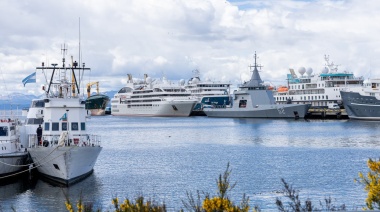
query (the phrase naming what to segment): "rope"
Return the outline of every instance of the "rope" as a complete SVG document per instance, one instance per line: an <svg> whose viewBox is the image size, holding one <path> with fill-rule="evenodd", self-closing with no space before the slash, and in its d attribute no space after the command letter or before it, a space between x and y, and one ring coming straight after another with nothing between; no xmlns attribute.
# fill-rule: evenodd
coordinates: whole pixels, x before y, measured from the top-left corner
<svg viewBox="0 0 380 212"><path fill-rule="evenodd" d="M75 147L77 146L74 146L72 147L66 151L65 150L62 154L58 155L50 160L43 162L45 163L41 163L38 165L33 167L26 170L25 170L8 175L0 177L0 179L3 179L9 177L15 176L20 174L31 170L39 167L46 163L51 161L61 156ZM60 146L58 146L52 150L48 155L41 160L39 161L41 161L46 158ZM24 166L29 166L37 163L38 162L34 162L26 165L21 165Z"/></svg>
<svg viewBox="0 0 380 212"><path fill-rule="evenodd" d="M0 161L0 163L4 164L5 165L17 167L23 167L31 165L33 165L36 163L34 162L29 164L21 165L16 165L10 164ZM52 150L47 156L42 159L44 159L54 152L59 146L58 146Z"/></svg>

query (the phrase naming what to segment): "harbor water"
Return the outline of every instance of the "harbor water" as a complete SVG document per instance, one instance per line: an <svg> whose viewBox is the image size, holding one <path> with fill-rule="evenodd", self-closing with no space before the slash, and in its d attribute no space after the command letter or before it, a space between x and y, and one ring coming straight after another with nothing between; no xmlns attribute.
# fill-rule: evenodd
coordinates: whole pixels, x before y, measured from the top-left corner
<svg viewBox="0 0 380 212"><path fill-rule="evenodd" d="M361 209L365 204L366 193L362 185L354 181L359 172L368 172L366 164L368 158L378 159L380 155L380 126L378 122L342 120L247 119L195 117L175 118L149 117L126 117L105 116L91 118L86 126L90 132L101 135L103 149L99 156L92 174L87 178L69 187L61 187L42 180L20 179L0 184L0 210L9 211L12 207L17 211L66 211L65 203L66 197L75 203L82 193L83 202L92 203L94 208L112 212L112 198L117 197L121 200L125 198L133 199L141 195L167 205L169 211L177 211L183 208L182 200L187 201L186 191L196 194L197 190L215 195L217 191L216 180L225 170L229 162L231 170L231 181L238 183L230 193L232 200L238 204L244 193L249 197L251 206L257 205L264 211L277 210L275 203L277 197L286 202L288 201L281 193L283 187L282 178L298 191L302 200L310 199L316 207L320 207L319 202L329 197L333 200L333 204L337 206L345 204L348 210Z"/></svg>

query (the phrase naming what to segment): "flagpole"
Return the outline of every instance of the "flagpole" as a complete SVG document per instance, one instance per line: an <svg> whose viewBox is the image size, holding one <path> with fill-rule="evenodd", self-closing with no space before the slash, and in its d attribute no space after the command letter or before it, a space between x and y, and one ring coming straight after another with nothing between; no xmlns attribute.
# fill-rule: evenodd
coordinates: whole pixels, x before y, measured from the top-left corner
<svg viewBox="0 0 380 212"><path fill-rule="evenodd" d="M70 126L68 120L68 111L69 111L67 108L66 113L66 119L68 127L67 128L67 134L69 132L69 128Z"/></svg>

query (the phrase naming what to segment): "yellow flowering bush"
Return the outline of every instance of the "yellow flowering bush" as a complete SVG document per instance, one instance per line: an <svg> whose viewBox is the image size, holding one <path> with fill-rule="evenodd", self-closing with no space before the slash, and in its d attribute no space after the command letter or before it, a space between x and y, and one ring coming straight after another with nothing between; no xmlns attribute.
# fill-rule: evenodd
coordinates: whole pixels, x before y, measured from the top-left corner
<svg viewBox="0 0 380 212"><path fill-rule="evenodd" d="M90 203L84 204L82 197L82 193L81 192L80 197L76 205L77 211L78 212L93 212L93 207L92 203ZM73 212L75 211L73 205L67 195L65 193L66 199L66 200L65 204L66 208L69 212ZM97 211L97 212L101 212L100 211L99 209L95 211Z"/></svg>
<svg viewBox="0 0 380 212"><path fill-rule="evenodd" d="M219 178L217 181L218 192L217 196L210 198L207 194L202 203L202 207L203 211L210 212L247 212L249 211L249 207L248 202L249 202L249 198L245 198L245 194L240 205L240 206L235 205L229 198L228 195L228 191L232 190L235 187L236 183L232 184L231 185L230 178L231 170L229 167L229 163L227 164L227 168L224 173L225 174L220 174Z"/></svg>
<svg viewBox="0 0 380 212"><path fill-rule="evenodd" d="M363 209L378 210L380 210L380 175L379 177L380 171L380 160L378 161L370 159L366 162L369 169L370 169L366 176L365 177L363 173L359 172L359 182L365 185L364 189L368 192L368 194L366 200L366 206L368 207Z"/></svg>
<svg viewBox="0 0 380 212"><path fill-rule="evenodd" d="M115 212L165 212L166 208L165 204L159 205L151 201L146 201L144 204L144 197L140 196L141 197L136 198L135 202L131 202L129 199L125 199L123 203L119 204L119 202L118 198L114 198L112 201L112 205L113 204L115 208Z"/></svg>

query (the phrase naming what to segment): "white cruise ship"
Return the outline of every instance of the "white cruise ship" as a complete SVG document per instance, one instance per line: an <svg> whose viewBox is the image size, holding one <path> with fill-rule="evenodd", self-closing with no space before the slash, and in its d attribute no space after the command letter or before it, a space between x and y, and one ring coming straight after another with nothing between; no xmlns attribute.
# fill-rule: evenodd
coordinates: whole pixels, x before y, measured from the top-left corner
<svg viewBox="0 0 380 212"><path fill-rule="evenodd" d="M143 83L135 83L131 75L129 73L127 85L121 89L114 96L111 100L111 114L117 116L163 116L161 117L170 116L174 117L177 116L183 116L181 117L189 116L193 108L197 101L193 96L180 85L174 85L164 78L163 78L162 82L156 82L146 75Z"/></svg>
<svg viewBox="0 0 380 212"><path fill-rule="evenodd" d="M325 55L325 59L326 63L320 74L313 74L313 69L308 67L307 71L303 66L298 71L301 76L296 75L293 69L290 69L290 74L287 75L288 85L286 86L281 86L276 90L274 95L275 99L278 104L285 104L289 103L302 104L310 103L314 107L327 107L327 106L335 103L342 104L342 98L340 92L345 90L346 88L350 88L350 90L359 90L363 84L363 77L355 77L353 73L349 73L345 71L338 71L338 66L329 61L329 57Z"/></svg>
<svg viewBox="0 0 380 212"><path fill-rule="evenodd" d="M194 77L191 78L185 86L185 89L191 92L192 95L200 99L204 96L219 95L228 95L230 92L230 83L226 83L213 81L209 80L202 81L199 76L199 70L194 70Z"/></svg>
<svg viewBox="0 0 380 212"><path fill-rule="evenodd" d="M209 105L212 106L224 106L229 105L231 100L230 93L230 83L219 82L213 81L207 79L204 81L201 80L199 70L195 69L194 71L194 77L191 78L185 86L185 89L191 92L191 93L199 102L194 106L193 110L192 115L205 115L203 111L203 106Z"/></svg>

